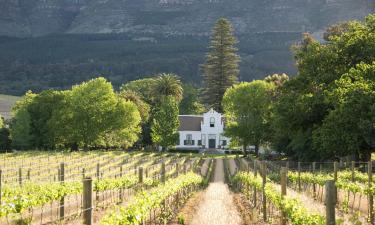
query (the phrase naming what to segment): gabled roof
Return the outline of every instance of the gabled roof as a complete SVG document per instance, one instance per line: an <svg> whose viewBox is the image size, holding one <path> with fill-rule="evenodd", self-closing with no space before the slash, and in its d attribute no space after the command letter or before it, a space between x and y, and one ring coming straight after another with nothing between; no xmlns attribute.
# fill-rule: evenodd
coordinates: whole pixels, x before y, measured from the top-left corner
<svg viewBox="0 0 375 225"><path fill-rule="evenodd" d="M181 131L201 131L201 123L203 120L203 116L195 115L179 115L179 119L180 125L178 130Z"/></svg>

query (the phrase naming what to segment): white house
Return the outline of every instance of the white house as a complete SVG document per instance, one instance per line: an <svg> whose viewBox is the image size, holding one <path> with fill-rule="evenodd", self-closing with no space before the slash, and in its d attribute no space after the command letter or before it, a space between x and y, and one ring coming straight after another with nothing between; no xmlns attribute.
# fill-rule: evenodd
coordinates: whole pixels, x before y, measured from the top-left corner
<svg viewBox="0 0 375 225"><path fill-rule="evenodd" d="M179 138L178 145L174 147L177 149L224 149L229 148L230 138L223 136L223 134L225 127L225 119L223 115L211 109L210 111L201 115L180 115L179 118L180 125L179 130Z"/></svg>

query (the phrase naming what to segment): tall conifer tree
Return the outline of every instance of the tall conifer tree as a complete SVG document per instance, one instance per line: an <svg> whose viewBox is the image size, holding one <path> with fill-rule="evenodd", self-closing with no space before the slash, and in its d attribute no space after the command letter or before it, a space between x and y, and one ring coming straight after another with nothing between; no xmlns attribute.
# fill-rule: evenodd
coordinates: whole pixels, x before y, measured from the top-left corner
<svg viewBox="0 0 375 225"><path fill-rule="evenodd" d="M227 19L221 17L216 24L212 32L211 41L209 48L209 52L206 56L206 63L202 66L203 72L204 86L203 99L206 105L214 109L219 112L223 112L221 102L226 89L230 87L238 81L239 67L240 58L237 54L237 49L235 45L237 41L233 34L234 32L232 25Z"/></svg>

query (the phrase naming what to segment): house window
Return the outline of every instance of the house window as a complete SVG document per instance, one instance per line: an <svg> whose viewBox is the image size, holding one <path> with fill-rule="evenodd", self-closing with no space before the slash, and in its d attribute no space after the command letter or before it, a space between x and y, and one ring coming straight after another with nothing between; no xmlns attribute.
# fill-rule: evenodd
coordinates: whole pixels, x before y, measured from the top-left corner
<svg viewBox="0 0 375 225"><path fill-rule="evenodd" d="M212 117L210 119L210 127L215 127L215 119L216 118Z"/></svg>
<svg viewBox="0 0 375 225"><path fill-rule="evenodd" d="M226 146L227 144L227 140L222 140L222 146Z"/></svg>
<svg viewBox="0 0 375 225"><path fill-rule="evenodd" d="M202 140L198 140L198 146L202 146Z"/></svg>
<svg viewBox="0 0 375 225"><path fill-rule="evenodd" d="M184 141L184 145L194 145L194 140L192 140L192 134L186 134L186 140Z"/></svg>

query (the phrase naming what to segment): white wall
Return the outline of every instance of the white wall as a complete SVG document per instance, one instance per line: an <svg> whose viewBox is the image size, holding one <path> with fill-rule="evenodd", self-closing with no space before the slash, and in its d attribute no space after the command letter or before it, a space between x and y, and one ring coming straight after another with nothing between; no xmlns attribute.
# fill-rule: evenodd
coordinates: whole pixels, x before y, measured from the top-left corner
<svg viewBox="0 0 375 225"><path fill-rule="evenodd" d="M179 145L176 146L176 148L198 148L198 140L201 140L201 132L199 131L179 131ZM184 145L184 140L186 140L186 135L188 134L192 134L192 140L194 140L194 145Z"/></svg>
<svg viewBox="0 0 375 225"><path fill-rule="evenodd" d="M224 131L224 124L222 120L222 115L214 110L210 110L209 112L203 114L203 122L201 127L202 129L202 134L206 134L206 141L205 145L207 149L208 148L209 136L211 135L215 135L216 143L216 144L215 148L219 148L221 139L222 140L227 140L227 143L226 148L227 146L228 148L230 139L222 136ZM214 127L210 127L210 122L211 118L214 118L215 122L215 123Z"/></svg>
<svg viewBox="0 0 375 225"><path fill-rule="evenodd" d="M200 148L201 146L198 146L198 140L202 139L202 134L206 136L205 140L202 140L202 146L203 145L207 148L209 147L209 136L211 135L215 135L216 144L215 148L219 148L221 144L221 140L226 140L228 144L224 147L228 149L230 142L230 138L223 137L222 135L224 131L224 125L222 121L222 115L213 110L211 110L208 112L203 114L203 120L201 124L201 131L179 131L180 141L179 145L176 146L176 148ZM194 140L194 144L193 146L189 145L184 146L184 140L186 140L186 134L192 134L192 140ZM214 117L215 123L214 127L210 127L210 121L212 117L213 119Z"/></svg>

